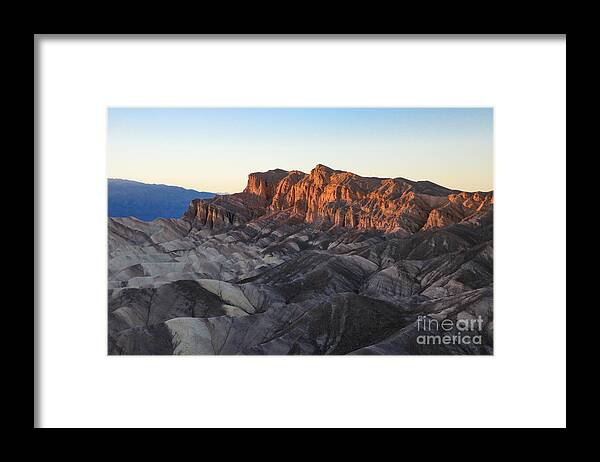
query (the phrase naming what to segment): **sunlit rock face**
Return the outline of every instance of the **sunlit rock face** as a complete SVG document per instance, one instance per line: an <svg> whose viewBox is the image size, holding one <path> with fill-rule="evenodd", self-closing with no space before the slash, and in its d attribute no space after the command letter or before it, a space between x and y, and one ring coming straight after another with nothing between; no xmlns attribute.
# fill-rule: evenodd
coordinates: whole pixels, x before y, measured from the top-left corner
<svg viewBox="0 0 600 462"><path fill-rule="evenodd" d="M248 178L247 186L244 191L246 194L257 197L264 206L269 205L273 199L280 181L290 173L280 169L276 169L265 172L251 173Z"/></svg>
<svg viewBox="0 0 600 462"><path fill-rule="evenodd" d="M240 193L192 201L181 219L160 219L148 222L132 218L110 218L108 226L108 268L109 354L491 354L493 350L493 192L459 192L425 181L413 181L401 178L369 178L319 165L309 172L276 170L249 174L247 187ZM478 320L480 343L419 344L423 315L438 322L445 319L460 326L461 320Z"/></svg>
<svg viewBox="0 0 600 462"><path fill-rule="evenodd" d="M493 201L492 193L475 192L471 193L451 190L427 181L417 182L400 178L365 178L349 172L335 170L319 164L308 174L298 171L289 172L279 169L249 174L247 187L241 193L204 200L193 201L186 216L198 226L206 226L210 228L225 228L246 223L263 215L272 215L277 213L281 216L294 217L308 223L321 223L333 226L367 230L372 229L390 233L411 234L423 229L443 227L467 219L479 212L484 212L491 208Z"/></svg>

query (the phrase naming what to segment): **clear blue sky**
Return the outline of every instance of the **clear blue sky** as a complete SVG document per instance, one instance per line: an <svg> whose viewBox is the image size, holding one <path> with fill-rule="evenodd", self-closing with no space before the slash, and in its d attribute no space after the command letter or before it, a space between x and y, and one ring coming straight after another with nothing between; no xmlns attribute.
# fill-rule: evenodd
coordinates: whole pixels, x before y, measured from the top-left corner
<svg viewBox="0 0 600 462"><path fill-rule="evenodd" d="M244 188L248 173L278 168L308 172L319 162L335 169L351 171L363 176L402 177L417 180L429 180L448 187L471 191L493 189L493 110L489 108L439 109L420 108L400 109L225 109L109 108L108 113L108 177L176 185L210 192L237 192Z"/></svg>

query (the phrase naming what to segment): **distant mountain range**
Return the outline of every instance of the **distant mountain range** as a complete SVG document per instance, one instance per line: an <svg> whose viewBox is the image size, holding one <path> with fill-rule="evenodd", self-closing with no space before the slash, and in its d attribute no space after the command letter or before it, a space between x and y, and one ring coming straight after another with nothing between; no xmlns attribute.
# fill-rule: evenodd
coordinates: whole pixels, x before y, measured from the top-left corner
<svg viewBox="0 0 600 462"><path fill-rule="evenodd" d="M187 209L191 201L195 199L209 199L215 197L215 193L198 191L181 187L158 184L148 184L136 181L110 178L108 182L108 217L135 217L145 221L149 221L159 218L180 218Z"/></svg>

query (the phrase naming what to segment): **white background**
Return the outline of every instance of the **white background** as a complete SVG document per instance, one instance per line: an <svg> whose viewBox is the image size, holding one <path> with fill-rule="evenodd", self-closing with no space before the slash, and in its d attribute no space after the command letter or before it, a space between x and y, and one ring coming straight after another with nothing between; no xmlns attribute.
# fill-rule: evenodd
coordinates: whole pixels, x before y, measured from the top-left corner
<svg viewBox="0 0 600 462"><path fill-rule="evenodd" d="M85 39L42 37L38 41L40 202L39 306L40 398L38 426L106 426L211 427L215 426L432 427L564 426L566 422L566 188L566 39L418 39L317 40L163 39L159 40ZM493 106L495 111L495 356L488 357L110 357L106 353L106 110L107 106L320 107Z"/></svg>

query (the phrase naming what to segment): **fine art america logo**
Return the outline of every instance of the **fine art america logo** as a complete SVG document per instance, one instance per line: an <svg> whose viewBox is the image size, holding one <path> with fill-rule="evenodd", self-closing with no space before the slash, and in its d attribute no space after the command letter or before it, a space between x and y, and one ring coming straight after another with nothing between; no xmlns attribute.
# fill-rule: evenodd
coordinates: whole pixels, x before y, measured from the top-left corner
<svg viewBox="0 0 600 462"><path fill-rule="evenodd" d="M417 343L421 345L466 345L470 344L481 345L482 341L482 333L484 325L482 317L475 318L451 320L446 318L440 321L427 316L419 316L417 319L417 328L418 334L417 339Z"/></svg>

